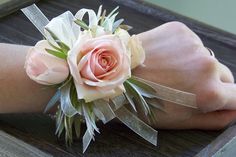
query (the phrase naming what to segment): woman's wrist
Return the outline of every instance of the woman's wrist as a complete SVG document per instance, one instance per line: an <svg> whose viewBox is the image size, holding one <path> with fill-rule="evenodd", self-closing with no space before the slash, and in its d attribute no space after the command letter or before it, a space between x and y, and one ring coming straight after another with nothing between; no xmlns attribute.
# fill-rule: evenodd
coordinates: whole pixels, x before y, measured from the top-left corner
<svg viewBox="0 0 236 157"><path fill-rule="evenodd" d="M3 53L0 53L0 74L1 72L0 81L0 94L1 92L0 99L0 113L6 113L29 112L42 112L50 98L56 90L52 88L45 88L45 86L39 85L28 78L26 75L24 67L26 55L30 47L28 46L17 45L7 44L0 44L0 51Z"/></svg>

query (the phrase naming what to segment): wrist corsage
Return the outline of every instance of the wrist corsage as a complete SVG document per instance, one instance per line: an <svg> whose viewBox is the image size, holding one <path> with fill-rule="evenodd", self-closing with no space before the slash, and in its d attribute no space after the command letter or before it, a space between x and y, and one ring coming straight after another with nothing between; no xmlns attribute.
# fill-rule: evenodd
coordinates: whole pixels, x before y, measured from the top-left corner
<svg viewBox="0 0 236 157"><path fill-rule="evenodd" d="M66 144L71 146L74 136L79 138L81 134L80 131L81 123L86 123L87 128L82 138L83 144L83 152L85 152L92 139L94 140L95 132L99 132L96 122L100 119L104 124L115 118L117 118L136 133L151 143L157 145L157 131L141 120L136 115L137 112L142 112L151 121L155 121L154 109L164 110L164 106L155 102L155 98L173 102L182 105L190 107L195 107L195 95L166 87L134 76L132 74L132 69L143 64L145 59L145 52L138 37L134 35L130 36L128 31L131 27L123 24L124 19L115 20L118 7L108 14L100 6L97 13L89 9L82 9L77 12L75 16L68 11L56 17L49 21L35 5L22 9L22 10L31 21L39 30L45 39L38 42L34 47L30 49L26 58L25 67L27 75L33 80L40 84L56 87L57 91L46 106L45 113L59 102L58 109L56 113L56 134L60 137L64 133ZM84 14L88 14L88 23L83 20Z"/></svg>

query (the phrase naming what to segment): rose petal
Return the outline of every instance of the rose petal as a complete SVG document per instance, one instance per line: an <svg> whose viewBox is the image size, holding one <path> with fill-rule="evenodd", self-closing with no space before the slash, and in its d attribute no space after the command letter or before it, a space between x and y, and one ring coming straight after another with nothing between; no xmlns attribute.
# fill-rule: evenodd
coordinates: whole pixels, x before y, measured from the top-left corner
<svg viewBox="0 0 236 157"><path fill-rule="evenodd" d="M67 61L68 61L69 66L71 74L76 82L77 83L82 83L80 73L78 71L78 67L77 67L78 65L77 60L80 60L82 56L80 54L81 49L85 42L92 38L92 37L91 33L85 31L85 32L81 34L78 40L75 45L68 53Z"/></svg>

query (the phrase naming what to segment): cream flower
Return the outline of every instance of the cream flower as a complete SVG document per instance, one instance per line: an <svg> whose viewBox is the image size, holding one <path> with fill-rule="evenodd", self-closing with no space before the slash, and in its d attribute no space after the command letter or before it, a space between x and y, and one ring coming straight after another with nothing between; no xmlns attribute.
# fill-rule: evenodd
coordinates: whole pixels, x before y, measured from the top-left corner
<svg viewBox="0 0 236 157"><path fill-rule="evenodd" d="M133 69L142 64L144 64L143 63L145 59L145 52L142 46L142 44L141 42L136 35L130 36L128 32L126 30L118 28L115 34L119 36L119 37L126 46L128 50L129 55L131 55L131 69Z"/></svg>
<svg viewBox="0 0 236 157"><path fill-rule="evenodd" d="M45 48L52 49L53 49L48 43L46 40L42 40L37 43L34 47L30 49L27 55L25 65L26 72L27 74L30 78L38 83L45 85L51 85L58 84L64 81L68 77L69 73L69 69L66 61L52 55L47 52L46 52Z"/></svg>

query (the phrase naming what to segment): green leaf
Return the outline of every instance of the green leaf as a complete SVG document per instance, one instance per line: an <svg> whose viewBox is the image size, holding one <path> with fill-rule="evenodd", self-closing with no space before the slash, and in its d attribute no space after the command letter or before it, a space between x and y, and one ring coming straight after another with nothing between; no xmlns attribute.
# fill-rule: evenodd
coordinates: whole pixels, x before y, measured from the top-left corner
<svg viewBox="0 0 236 157"><path fill-rule="evenodd" d="M133 109L134 109L135 112L137 112L135 105L135 104L130 93L132 91L128 91L129 89L128 87L127 92L124 93L125 96L128 101Z"/></svg>
<svg viewBox="0 0 236 157"><path fill-rule="evenodd" d="M70 49L67 45L62 42L58 40L55 40L55 41L60 47L62 51L66 54L67 54Z"/></svg>
<svg viewBox="0 0 236 157"><path fill-rule="evenodd" d="M60 137L65 128L63 121L59 126L58 129L58 134L57 132L58 137ZM61 119L64 121L64 118Z"/></svg>
<svg viewBox="0 0 236 157"><path fill-rule="evenodd" d="M151 122L154 126L155 125L157 121L156 122L157 117L152 108L150 108L150 113L148 117L148 120L151 125Z"/></svg>
<svg viewBox="0 0 236 157"><path fill-rule="evenodd" d="M60 89L65 86L69 83L71 83L72 79L72 78L71 74L67 79L68 80L63 81L65 82L58 88Z"/></svg>
<svg viewBox="0 0 236 157"><path fill-rule="evenodd" d="M150 105L148 106L152 106L152 107L161 111L165 113L166 113L165 107L162 101L162 100L154 98L155 99L149 98L144 99L146 100L146 102Z"/></svg>
<svg viewBox="0 0 236 157"><path fill-rule="evenodd" d="M70 49L67 45L60 41L58 37L51 31L47 28L44 29L51 35L51 36L61 49L62 49L63 53L66 53L67 54Z"/></svg>
<svg viewBox="0 0 236 157"><path fill-rule="evenodd" d="M64 51L62 49L54 45L48 41L49 45L55 49L56 50L62 52L60 51Z"/></svg>
<svg viewBox="0 0 236 157"><path fill-rule="evenodd" d="M89 30L89 26L83 21L79 19L75 19L77 20L73 21L85 30Z"/></svg>
<svg viewBox="0 0 236 157"><path fill-rule="evenodd" d="M106 18L110 18L119 8L119 6L118 6L110 12Z"/></svg>
<svg viewBox="0 0 236 157"><path fill-rule="evenodd" d="M93 107L92 109L93 103L94 102L90 102L86 103L83 99L82 104L83 102L82 107L84 116L87 128L92 136L93 134L94 136L94 131L92 130L96 130L99 134L99 130L96 125L96 118L94 113L93 112Z"/></svg>
<svg viewBox="0 0 236 157"><path fill-rule="evenodd" d="M129 82L133 84L133 85L138 91L142 96L149 98L156 98L156 90L149 85L132 77L129 79L128 80Z"/></svg>
<svg viewBox="0 0 236 157"><path fill-rule="evenodd" d="M125 19L120 19L116 21L113 25L112 32L115 32L116 30L124 20Z"/></svg>
<svg viewBox="0 0 236 157"><path fill-rule="evenodd" d="M76 88L73 82L72 82L70 91L71 95L70 93L71 102L73 106L78 112L80 115L82 112L82 103L83 105L82 100L79 100L77 96L77 93Z"/></svg>
<svg viewBox="0 0 236 157"><path fill-rule="evenodd" d="M110 17L106 17L104 22L102 26L103 26L106 31L112 31L114 22L115 20L115 18L118 14L118 12L116 13Z"/></svg>
<svg viewBox="0 0 236 157"><path fill-rule="evenodd" d="M130 82L127 80L124 82L124 86L127 91L129 91L136 101L137 102L140 104L144 111L145 115L148 115L150 113L150 109L149 106L143 97L139 92L135 86Z"/></svg>
<svg viewBox="0 0 236 157"><path fill-rule="evenodd" d="M66 59L67 57L67 55L61 52L53 50L47 49L45 49L48 53L53 55L57 57L62 59Z"/></svg>
<svg viewBox="0 0 236 157"><path fill-rule="evenodd" d="M74 117L69 117L65 116L64 120L65 130L65 136L66 146L71 146L71 145L73 141L72 129L72 125L74 120Z"/></svg>
<svg viewBox="0 0 236 157"><path fill-rule="evenodd" d="M60 97L60 90L58 90L55 94L50 100L47 105L44 111L44 113L48 112L53 106L55 106L58 101L59 101Z"/></svg>
<svg viewBox="0 0 236 157"><path fill-rule="evenodd" d="M100 22L101 27L102 26L105 20L106 12L106 10L104 10L101 17Z"/></svg>
<svg viewBox="0 0 236 157"><path fill-rule="evenodd" d="M59 106L58 109L58 110L56 114L56 130L55 135L56 133L59 138L60 136L63 131L65 127L64 126L64 115L61 110Z"/></svg>
<svg viewBox="0 0 236 157"><path fill-rule="evenodd" d="M74 118L74 126L77 139L78 138L80 137L81 131L81 118L78 116Z"/></svg>
<svg viewBox="0 0 236 157"><path fill-rule="evenodd" d="M119 27L122 29L123 29L127 31L131 30L133 27L128 25L121 24Z"/></svg>
<svg viewBox="0 0 236 157"><path fill-rule="evenodd" d="M134 84L148 92L152 93L153 94L157 93L156 92L156 90L154 88L147 84L138 80L133 77L129 78L128 81L132 83L133 84Z"/></svg>

